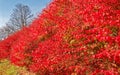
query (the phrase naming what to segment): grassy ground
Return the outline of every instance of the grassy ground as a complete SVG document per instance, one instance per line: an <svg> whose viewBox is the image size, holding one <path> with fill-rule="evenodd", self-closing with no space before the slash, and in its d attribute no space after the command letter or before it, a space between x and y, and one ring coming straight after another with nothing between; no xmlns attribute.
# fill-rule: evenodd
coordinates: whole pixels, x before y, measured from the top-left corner
<svg viewBox="0 0 120 75"><path fill-rule="evenodd" d="M6 60L1 60L0 63L0 75L36 75L33 73L29 72L23 67L19 67L12 64L7 60L5 59Z"/></svg>

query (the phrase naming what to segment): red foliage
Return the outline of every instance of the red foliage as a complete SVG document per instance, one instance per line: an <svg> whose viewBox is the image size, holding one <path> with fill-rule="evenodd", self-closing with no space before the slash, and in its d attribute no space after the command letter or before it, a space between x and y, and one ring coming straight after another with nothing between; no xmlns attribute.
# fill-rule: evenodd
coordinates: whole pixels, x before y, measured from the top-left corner
<svg viewBox="0 0 120 75"><path fill-rule="evenodd" d="M118 0L53 0L43 11L41 15L27 28L25 28L16 33L0 43L0 58L8 58L12 61L11 62L17 65L26 67L31 71L39 73L37 74L48 75L46 74L53 75L84 75L88 74L95 75L99 74L106 75L119 75L120 73L120 19L120 1Z"/></svg>

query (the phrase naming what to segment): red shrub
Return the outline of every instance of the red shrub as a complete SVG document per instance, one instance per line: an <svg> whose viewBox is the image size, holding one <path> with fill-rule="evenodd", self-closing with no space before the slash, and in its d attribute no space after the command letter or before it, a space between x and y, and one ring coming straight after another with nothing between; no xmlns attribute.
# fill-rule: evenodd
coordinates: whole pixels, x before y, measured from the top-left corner
<svg viewBox="0 0 120 75"><path fill-rule="evenodd" d="M8 37L9 44L8 45L10 46L6 46L7 43L4 44L0 43L0 49L1 53L5 53L4 54L0 56L2 58L1 56L6 57L10 57L11 62L17 65L24 66L25 66L31 71L37 72L38 74L47 75L47 74L54 75L70 75L74 74L83 75L90 74L95 75L99 74L108 75L116 75L120 74L119 68L120 62L120 8L120 1L118 0L53 0L53 2L49 4L46 9L44 9L42 13L30 26L31 27L26 28L13 35L12 39L9 39L12 37ZM15 34L16 36L17 34L17 40L16 38ZM3 41L3 42L7 40L7 39Z"/></svg>

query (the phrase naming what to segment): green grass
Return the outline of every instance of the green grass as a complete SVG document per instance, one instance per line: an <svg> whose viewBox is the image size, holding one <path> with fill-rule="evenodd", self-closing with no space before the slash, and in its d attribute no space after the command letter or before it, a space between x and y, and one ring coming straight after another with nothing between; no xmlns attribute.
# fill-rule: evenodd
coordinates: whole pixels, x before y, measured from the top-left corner
<svg viewBox="0 0 120 75"><path fill-rule="evenodd" d="M0 75L35 75L35 74L30 72L25 69L27 68L21 67L16 66L12 64L8 61L9 60L4 59L5 60L0 60Z"/></svg>

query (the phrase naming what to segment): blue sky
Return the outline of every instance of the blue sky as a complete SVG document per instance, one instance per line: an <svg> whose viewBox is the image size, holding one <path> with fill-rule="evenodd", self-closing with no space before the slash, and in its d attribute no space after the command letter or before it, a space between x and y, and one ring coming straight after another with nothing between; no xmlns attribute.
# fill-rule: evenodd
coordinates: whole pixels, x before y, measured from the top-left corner
<svg viewBox="0 0 120 75"><path fill-rule="evenodd" d="M15 7L15 5L20 3L26 5L28 5L30 8L33 14L37 14L41 12L43 8L45 8L47 4L49 4L51 0L0 0L0 27L4 26L6 22L8 22L9 19L11 14L12 14L13 10Z"/></svg>

